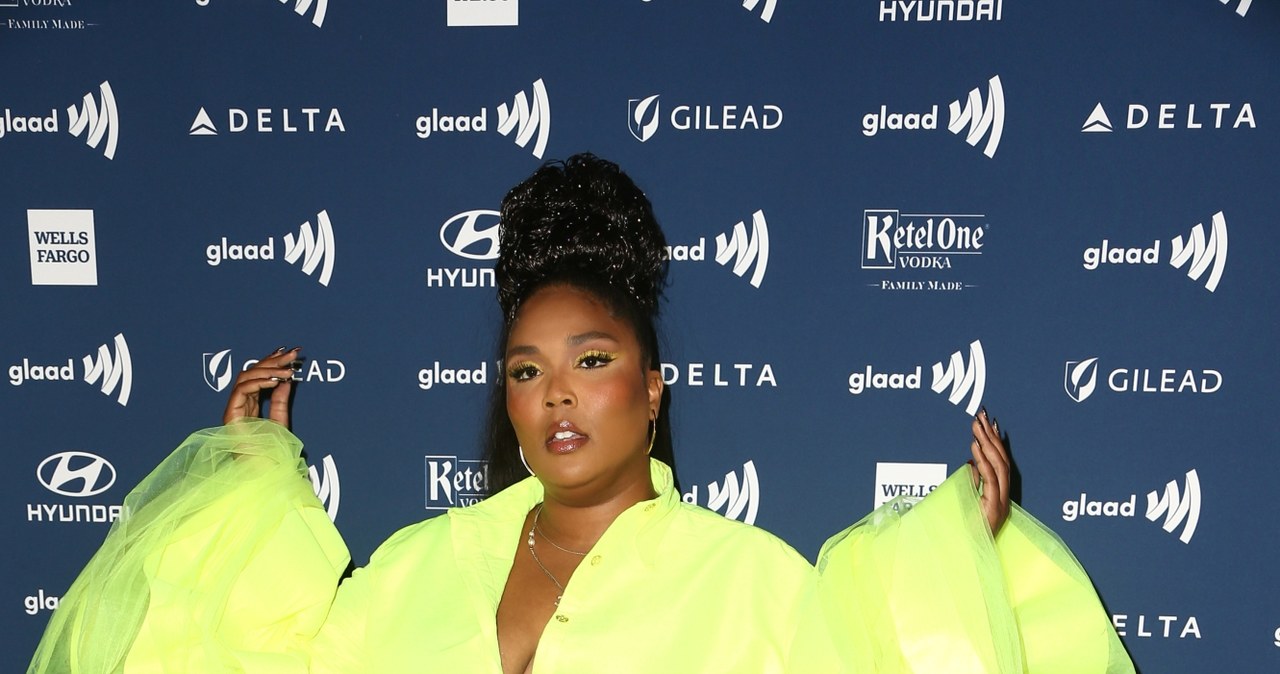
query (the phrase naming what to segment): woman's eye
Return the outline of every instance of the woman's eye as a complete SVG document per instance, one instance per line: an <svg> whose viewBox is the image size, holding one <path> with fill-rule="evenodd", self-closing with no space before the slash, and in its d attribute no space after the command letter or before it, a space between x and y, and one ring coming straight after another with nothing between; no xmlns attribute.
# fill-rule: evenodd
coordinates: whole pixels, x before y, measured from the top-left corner
<svg viewBox="0 0 1280 674"><path fill-rule="evenodd" d="M580 356L578 360L578 366L588 369L592 369L602 367L616 359L616 354L605 352L587 352Z"/></svg>
<svg viewBox="0 0 1280 674"><path fill-rule="evenodd" d="M526 381L531 379L539 373L537 367L531 364L521 364L509 369L508 376L515 381Z"/></svg>

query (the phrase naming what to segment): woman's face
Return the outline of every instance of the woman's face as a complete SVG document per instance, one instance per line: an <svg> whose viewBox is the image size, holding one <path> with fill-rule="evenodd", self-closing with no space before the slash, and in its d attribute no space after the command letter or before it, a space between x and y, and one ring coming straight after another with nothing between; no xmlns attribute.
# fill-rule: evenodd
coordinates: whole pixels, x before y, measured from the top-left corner
<svg viewBox="0 0 1280 674"><path fill-rule="evenodd" d="M586 502L602 500L649 482L648 457L650 419L656 418L662 391L661 374L646 367L637 336L628 324L612 316L606 306L589 293L569 286L551 286L538 290L522 304L510 330L505 358L507 411L529 465L548 490L568 499Z"/></svg>

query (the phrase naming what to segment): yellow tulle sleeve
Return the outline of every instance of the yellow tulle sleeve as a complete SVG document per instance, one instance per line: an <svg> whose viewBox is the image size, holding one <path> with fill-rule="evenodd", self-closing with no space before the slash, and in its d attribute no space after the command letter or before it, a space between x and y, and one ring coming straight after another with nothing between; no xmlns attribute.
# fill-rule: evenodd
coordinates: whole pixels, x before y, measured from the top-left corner
<svg viewBox="0 0 1280 674"><path fill-rule="evenodd" d="M306 672L305 647L324 621L339 579L349 560L348 551L311 490L300 455L301 443L280 425L260 420L246 420L194 433L126 497L122 517L113 526L103 544L66 593L52 617L28 670L29 674L75 674L187 672Z"/></svg>
<svg viewBox="0 0 1280 674"><path fill-rule="evenodd" d="M817 605L845 671L891 673L1127 674L1135 671L1084 571L1059 538L1017 506L994 539L981 512L968 467L964 466L927 497L915 504L899 499L885 504L862 520L828 540L820 554Z"/></svg>

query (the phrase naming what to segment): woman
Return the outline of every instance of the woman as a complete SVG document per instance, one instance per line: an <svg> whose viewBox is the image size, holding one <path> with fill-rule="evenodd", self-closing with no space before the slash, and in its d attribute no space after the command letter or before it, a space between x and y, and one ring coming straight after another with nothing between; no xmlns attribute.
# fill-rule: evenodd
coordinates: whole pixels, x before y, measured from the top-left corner
<svg viewBox="0 0 1280 674"><path fill-rule="evenodd" d="M547 165L509 193L503 201L501 255L495 270L504 320L503 375L492 424L489 456L496 493L484 502L405 528L390 539L330 597L345 551L314 502L298 489L296 442L286 433L291 367L299 352L279 350L239 376L224 416L226 426L198 437L176 453L184 470L157 469L163 478L145 482L128 522L162 522L141 535L115 534L73 589L49 629L32 671L52 671L105 641L92 633L94 597L134 598L114 645L125 671L540 672L1024 671L1133 671L1078 566L1045 557L1046 537L1027 516L1009 510L1007 453L984 411L972 423L975 479L965 468L904 517L882 509L824 547L821 576L784 542L759 530L683 503L671 482L671 450L654 322L664 276L664 240L644 194L613 164L580 154L559 165ZM1037 595L1004 571L1011 563L1035 566ZM96 567L143 569L121 581L90 572ZM207 457L213 467L188 480L190 456ZM265 531L244 532L246 519L270 522ZM254 421L268 392L270 422ZM1050 649L1065 639L1071 649L1065 659Z"/></svg>

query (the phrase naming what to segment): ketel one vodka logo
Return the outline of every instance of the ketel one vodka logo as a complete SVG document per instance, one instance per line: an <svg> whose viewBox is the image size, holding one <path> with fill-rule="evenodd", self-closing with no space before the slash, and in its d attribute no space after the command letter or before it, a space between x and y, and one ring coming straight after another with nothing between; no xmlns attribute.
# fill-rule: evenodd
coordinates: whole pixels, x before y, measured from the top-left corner
<svg viewBox="0 0 1280 674"><path fill-rule="evenodd" d="M463 459L450 455L425 455L425 510L438 511L475 504L484 499L489 489L489 466L487 461Z"/></svg>
<svg viewBox="0 0 1280 674"><path fill-rule="evenodd" d="M968 401L964 408L969 415L977 414L985 388L985 357L980 340L975 340L969 346L968 362L962 351L955 351L948 359L935 362L931 369L931 389L936 393L946 395L950 403L960 406L968 396ZM862 370L855 371L848 376L848 390L850 394L857 396L871 390L921 390L923 383L923 366L918 365L909 370L889 372L876 370L870 364Z"/></svg>
<svg viewBox="0 0 1280 674"><path fill-rule="evenodd" d="M300 227L297 235L290 233L283 236L283 259L290 264L300 265L301 271L309 276L314 276L321 285L327 286L332 276L336 251L332 224L326 210L317 213L315 229L310 222L304 222ZM276 237L268 237L264 243L230 243L227 237L222 237L220 242L206 246L206 262L211 266L217 267L228 261L251 261L274 260L276 253Z"/></svg>
<svg viewBox="0 0 1280 674"><path fill-rule="evenodd" d="M93 91L85 94L78 105L73 104L66 108L66 129L72 136L83 139L90 148L99 149L108 160L113 159L117 148L120 123L114 93L108 81L100 83L96 98ZM6 106L0 119L0 140L13 134L58 133L62 123L58 108L51 109L48 115L19 113Z"/></svg>
<svg viewBox="0 0 1280 674"><path fill-rule="evenodd" d="M532 95L527 95L525 91L518 91L509 107L505 102L497 106L495 130L503 136L512 136L516 145L523 148L536 138L531 152L536 158L542 159L549 137L551 120L549 101L543 79L538 79L532 85ZM481 108L475 113L452 114L433 107L430 113L416 117L415 124L417 138L425 140L442 134L488 132L489 127L489 108Z"/></svg>
<svg viewBox="0 0 1280 674"><path fill-rule="evenodd" d="M982 255L988 228L983 214L921 214L903 213L897 210L867 210L863 212L862 229L861 268L865 270L917 270L922 274L946 274L963 261ZM884 290L927 291L959 291L973 286L957 279L936 278L886 279L868 285Z"/></svg>
<svg viewBox="0 0 1280 674"><path fill-rule="evenodd" d="M1178 235L1169 242L1168 264L1178 269L1185 268L1187 277L1197 282L1204 276L1203 285L1210 292L1216 291L1222 277L1227 259L1228 243L1227 225L1223 211L1213 214L1207 235L1203 223L1196 224L1186 237ZM1158 265L1161 259L1162 242L1157 239L1150 246L1140 245L1132 247L1117 245L1108 239L1103 239L1100 246L1086 248L1083 253L1082 267L1092 272L1103 266L1149 266Z"/></svg>
<svg viewBox="0 0 1280 674"><path fill-rule="evenodd" d="M728 471L720 482L709 482L701 491L697 484L681 496L684 501L691 504L702 505L729 518L751 524L755 523L758 513L760 497L760 490L758 476L753 461L749 460L743 464L740 478L738 472Z"/></svg>
<svg viewBox="0 0 1280 674"><path fill-rule="evenodd" d="M132 390L132 368L129 348L123 334L117 334L112 343L99 346L96 353L87 354L81 359L83 381L99 389L103 394L113 398L122 406L127 406ZM23 358L21 363L11 365L8 370L10 385L18 386L37 381L72 381L77 378L74 358L68 358L65 363L34 363L28 358Z"/></svg>
<svg viewBox="0 0 1280 674"><path fill-rule="evenodd" d="M757 210L752 214L750 230L744 221L737 222L729 232L717 234L715 238L714 260L722 266L726 266L736 275L747 279L753 287L759 288L767 272L770 246L768 223L762 210ZM701 262L706 260L706 238L701 236L695 244L667 245L666 254L668 259L675 262Z"/></svg>
<svg viewBox="0 0 1280 674"><path fill-rule="evenodd" d="M1181 487L1176 480L1167 482L1162 491L1152 490L1146 496L1144 515L1148 521L1159 523L1164 532L1173 533L1181 527L1181 533L1176 536L1185 544L1190 542L1197 528L1201 509L1201 491L1197 471L1193 469L1187 472ZM1083 518L1106 517L1133 518L1137 514L1138 494L1131 494L1124 498L1113 500L1091 498L1088 493L1081 493L1079 498L1063 502L1062 517L1065 522L1074 522Z"/></svg>
<svg viewBox="0 0 1280 674"><path fill-rule="evenodd" d="M972 89L962 105L961 99L953 100L948 107L949 116L947 128L951 133L963 136L968 144L975 147L985 138L983 153L990 158L994 157L1002 137L1005 110L1003 90L999 75L989 78L985 101L979 88ZM906 112L890 111L888 105L882 105L879 110L865 114L862 120L862 133L870 138L883 131L930 131L938 129L939 117L939 104L922 111Z"/></svg>

